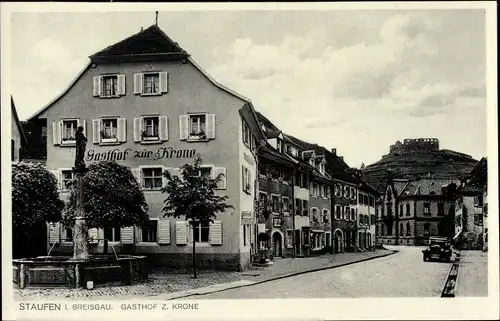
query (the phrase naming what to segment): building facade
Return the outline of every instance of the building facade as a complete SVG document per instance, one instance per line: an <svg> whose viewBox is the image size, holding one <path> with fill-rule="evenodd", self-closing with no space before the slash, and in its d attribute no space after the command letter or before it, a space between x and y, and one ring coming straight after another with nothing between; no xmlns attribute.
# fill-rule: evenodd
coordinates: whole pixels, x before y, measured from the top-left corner
<svg viewBox="0 0 500 321"><path fill-rule="evenodd" d="M465 249L478 250L485 250L487 242L487 199L485 203L487 195L487 161L484 157L474 168L466 179L462 183L457 194L455 206L455 234L456 238L459 242L459 246Z"/></svg>
<svg viewBox="0 0 500 321"><path fill-rule="evenodd" d="M379 206L379 233L377 237L381 243L404 245L426 245L430 236L453 237L453 225L455 210L454 200L456 193L456 182L452 180L443 180L426 178L403 182L398 182L399 189L395 182L388 186L386 194Z"/></svg>
<svg viewBox="0 0 500 321"><path fill-rule="evenodd" d="M376 223L375 204L375 200L378 194L374 188L363 182L358 185L358 203L356 207L357 219L357 248L363 250L370 250L374 249L376 242L376 231L375 227Z"/></svg>
<svg viewBox="0 0 500 321"><path fill-rule="evenodd" d="M47 124L47 167L59 178L62 198L68 197L67 184L73 177L72 169L75 152L74 134L78 126L83 126L88 141L85 159L87 164L104 160L113 160L129 167L143 189L149 207L150 227L113 228L89 231L96 241L90 251L98 251L106 237L118 252L147 254L156 265L182 267L190 265L193 242L196 238L199 267L241 270L249 264L252 247L252 231L256 223L254 204L256 196L254 188L257 171L257 146L264 138L250 101L213 80L189 55L154 25L137 34L107 48L90 57L91 61L64 92L32 118ZM196 154L202 157L204 174L214 177L222 172L224 179L219 186L218 194L229 196L227 203L235 208L218 215L215 223L195 229L184 219L163 218L162 208L165 197L159 190L165 183L161 173L166 170L178 175L181 165L191 162ZM51 226L51 243L61 241L60 252L72 250L71 227Z"/></svg>

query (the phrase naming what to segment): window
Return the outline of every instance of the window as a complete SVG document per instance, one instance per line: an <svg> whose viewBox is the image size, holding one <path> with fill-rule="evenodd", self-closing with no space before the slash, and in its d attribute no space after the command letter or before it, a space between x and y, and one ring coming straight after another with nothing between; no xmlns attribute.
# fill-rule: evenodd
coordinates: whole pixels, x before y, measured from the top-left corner
<svg viewBox="0 0 500 321"><path fill-rule="evenodd" d="M403 236L402 235L404 234L403 231L404 233L403 228L403 223L400 223L400 227L399 225L400 228L399 235Z"/></svg>
<svg viewBox="0 0 500 321"><path fill-rule="evenodd" d="M346 198L350 198L350 188L348 186L344 186L344 197Z"/></svg>
<svg viewBox="0 0 500 321"><path fill-rule="evenodd" d="M406 206L406 216L410 216L410 203L407 203Z"/></svg>
<svg viewBox="0 0 500 321"><path fill-rule="evenodd" d="M118 227L113 228L111 227L105 227L104 230L104 238L111 242L120 242L121 238L120 232L120 228Z"/></svg>
<svg viewBox="0 0 500 321"><path fill-rule="evenodd" d="M146 189L157 189L162 188L163 184L163 174L162 176L163 171L162 168L143 168L142 171L142 187Z"/></svg>
<svg viewBox="0 0 500 321"><path fill-rule="evenodd" d="M143 140L158 140L159 138L159 117L145 117L143 118L144 130L142 136Z"/></svg>
<svg viewBox="0 0 500 321"><path fill-rule="evenodd" d="M337 219L341 219L342 211L342 209L340 205L337 205L336 207L335 214L335 218Z"/></svg>
<svg viewBox="0 0 500 321"><path fill-rule="evenodd" d="M15 159L15 143L14 139L11 139L11 161L14 161Z"/></svg>
<svg viewBox="0 0 500 321"><path fill-rule="evenodd" d="M438 206L438 211L437 215L442 216L443 216L445 212L444 209L444 204L443 202L439 202L437 206Z"/></svg>
<svg viewBox="0 0 500 321"><path fill-rule="evenodd" d="M245 121L242 122L243 132L243 141L248 147L250 140L250 138L251 134L249 129L248 126Z"/></svg>
<svg viewBox="0 0 500 321"><path fill-rule="evenodd" d="M335 187L335 196L340 197L342 194L342 186L338 184L336 184Z"/></svg>
<svg viewBox="0 0 500 321"><path fill-rule="evenodd" d="M296 198L295 201L295 207L296 215L301 215L302 208L302 204L301 200Z"/></svg>
<svg viewBox="0 0 500 321"><path fill-rule="evenodd" d="M323 209L323 215L322 220L324 223L328 223L329 221L329 213L328 209Z"/></svg>
<svg viewBox="0 0 500 321"><path fill-rule="evenodd" d="M318 216L317 218L318 213L316 212L318 212L317 208L313 208L315 207L311 208L311 218L310 216L311 222L317 222L318 220Z"/></svg>
<svg viewBox="0 0 500 321"><path fill-rule="evenodd" d="M156 220L150 220L146 225L141 228L142 237L141 241L144 242L157 242L157 237L158 221Z"/></svg>
<svg viewBox="0 0 500 321"><path fill-rule="evenodd" d="M143 93L148 94L153 94L160 93L159 82L159 73L146 73L148 74L144 74L143 87Z"/></svg>
<svg viewBox="0 0 500 321"><path fill-rule="evenodd" d="M273 213L279 213L279 196L273 195L272 198L272 209Z"/></svg>
<svg viewBox="0 0 500 321"><path fill-rule="evenodd" d="M101 140L103 141L107 140L111 140L116 141L117 139L117 133L118 121L115 117L115 119L103 119L102 121Z"/></svg>
<svg viewBox="0 0 500 321"><path fill-rule="evenodd" d="M209 241L209 223L198 223L196 227L193 228L192 223L191 225L191 230L193 238L194 241L198 243L198 242L205 243Z"/></svg>
<svg viewBox="0 0 500 321"><path fill-rule="evenodd" d="M286 230L286 238L287 244L285 245L289 248L292 248L293 246L293 230Z"/></svg>
<svg viewBox="0 0 500 321"><path fill-rule="evenodd" d="M74 142L75 140L75 136L78 125L78 121L76 120L63 120L62 123L63 128L62 137L62 141L65 142Z"/></svg>
<svg viewBox="0 0 500 321"><path fill-rule="evenodd" d="M410 236L411 232L410 234L410 224L408 221L406 224L406 235L409 236Z"/></svg>
<svg viewBox="0 0 500 321"><path fill-rule="evenodd" d="M350 214L350 209L351 208L347 207L346 206L344 214L344 218L345 220L349 220Z"/></svg>
<svg viewBox="0 0 500 321"><path fill-rule="evenodd" d="M424 202L424 214L426 214L430 215L430 203L426 202L425 204Z"/></svg>
<svg viewBox="0 0 500 321"><path fill-rule="evenodd" d="M189 120L189 137L192 138L201 138L201 137L205 138L206 136L206 115L190 115Z"/></svg>
<svg viewBox="0 0 500 321"><path fill-rule="evenodd" d="M283 212L289 213L287 212L289 212L289 198L287 197L282 197L283 207Z"/></svg>
<svg viewBox="0 0 500 321"><path fill-rule="evenodd" d="M403 216L403 204L400 204L399 209L399 215L400 217Z"/></svg>
<svg viewBox="0 0 500 321"><path fill-rule="evenodd" d="M474 206L477 207L482 207L483 205L483 196L481 195L477 196L475 196L474 199Z"/></svg>
<svg viewBox="0 0 500 321"><path fill-rule="evenodd" d="M242 189L245 193L250 194L251 192L251 180L250 173L249 169L244 166L242 166Z"/></svg>
<svg viewBox="0 0 500 321"><path fill-rule="evenodd" d="M107 97L111 97L118 96L118 76L116 75L112 75L110 76L103 76L102 79L103 90L102 91L102 96Z"/></svg>
<svg viewBox="0 0 500 321"><path fill-rule="evenodd" d="M304 216L308 215L308 211L309 205L308 207L308 202L307 200L303 200L302 202L303 204L302 209L303 207L303 214Z"/></svg>
<svg viewBox="0 0 500 321"><path fill-rule="evenodd" d="M206 178L211 178L212 176L212 167L208 167L208 166L206 167L202 167L201 166L199 175Z"/></svg>
<svg viewBox="0 0 500 321"><path fill-rule="evenodd" d="M71 184L75 178L74 173L72 170L63 170L61 171L62 177L62 190L69 190L71 186Z"/></svg>
<svg viewBox="0 0 500 321"><path fill-rule="evenodd" d="M248 245L247 244L247 225L245 224L241 227L243 227L243 236L244 246Z"/></svg>
<svg viewBox="0 0 500 321"><path fill-rule="evenodd" d="M424 226L424 236L429 236L430 234L430 225L429 223L425 223Z"/></svg>
<svg viewBox="0 0 500 321"><path fill-rule="evenodd" d="M353 221L357 220L356 219L356 215L355 210L353 207L351 210L351 218L349 218Z"/></svg>
<svg viewBox="0 0 500 321"><path fill-rule="evenodd" d="M351 199L356 200L356 192L355 188L351 188Z"/></svg>

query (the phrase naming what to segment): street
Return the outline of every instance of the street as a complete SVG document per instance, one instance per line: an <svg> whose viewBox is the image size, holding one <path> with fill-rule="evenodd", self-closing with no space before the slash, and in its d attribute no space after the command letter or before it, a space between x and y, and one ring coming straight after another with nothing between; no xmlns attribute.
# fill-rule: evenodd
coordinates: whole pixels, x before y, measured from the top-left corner
<svg viewBox="0 0 500 321"><path fill-rule="evenodd" d="M297 298L325 298L342 297L349 298L372 297L439 297L450 267L450 263L430 262L423 262L421 250L426 247L393 247L387 246L387 248L397 248L400 253L386 257L332 269L304 274L288 278L211 294L188 297L184 299L254 299Z"/></svg>

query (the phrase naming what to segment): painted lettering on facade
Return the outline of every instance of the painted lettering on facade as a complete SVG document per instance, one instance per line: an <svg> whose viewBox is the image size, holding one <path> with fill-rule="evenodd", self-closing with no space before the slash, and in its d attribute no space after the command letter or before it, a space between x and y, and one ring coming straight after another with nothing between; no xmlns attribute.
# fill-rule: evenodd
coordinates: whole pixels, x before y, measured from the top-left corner
<svg viewBox="0 0 500 321"><path fill-rule="evenodd" d="M131 159L149 159L154 160L178 158L193 158L196 154L196 149L188 149L176 150L171 147L160 147L155 150L133 150L129 148L125 149L113 149L106 152L98 152L94 150L87 150L86 161L90 162L95 161L121 161Z"/></svg>

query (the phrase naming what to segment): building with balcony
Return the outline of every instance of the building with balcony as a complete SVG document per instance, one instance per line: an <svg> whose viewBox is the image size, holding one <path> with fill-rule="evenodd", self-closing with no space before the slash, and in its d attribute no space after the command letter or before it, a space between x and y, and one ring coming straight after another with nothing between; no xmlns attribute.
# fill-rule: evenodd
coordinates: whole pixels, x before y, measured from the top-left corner
<svg viewBox="0 0 500 321"><path fill-rule="evenodd" d="M90 252L98 251L106 237L118 253L138 253L148 255L154 265L184 268L191 265L192 241L196 240L199 267L241 270L249 264L252 250L252 232L257 224L254 210L257 167L257 147L265 138L258 122L252 103L246 98L217 82L198 65L186 51L173 41L155 24L92 55L88 64L61 95L57 97L30 119L45 129L48 137L46 166L59 178L61 196L64 200L68 195L68 184L73 178L72 168L74 161L76 128L82 125L88 140L85 160L87 164L110 159L129 167L144 191L149 207L150 225L145 227L93 229L88 232L97 242L91 245ZM177 175L181 166L191 162L195 154L202 157L204 174L214 176L223 173L224 177L216 193L229 196L227 203L235 208L218 214L214 223L195 229L184 219L163 218L162 208L165 197L160 190L165 182L160 178L166 169ZM62 243L56 250L61 253L72 252L72 227L55 225L50 227L49 243Z"/></svg>

